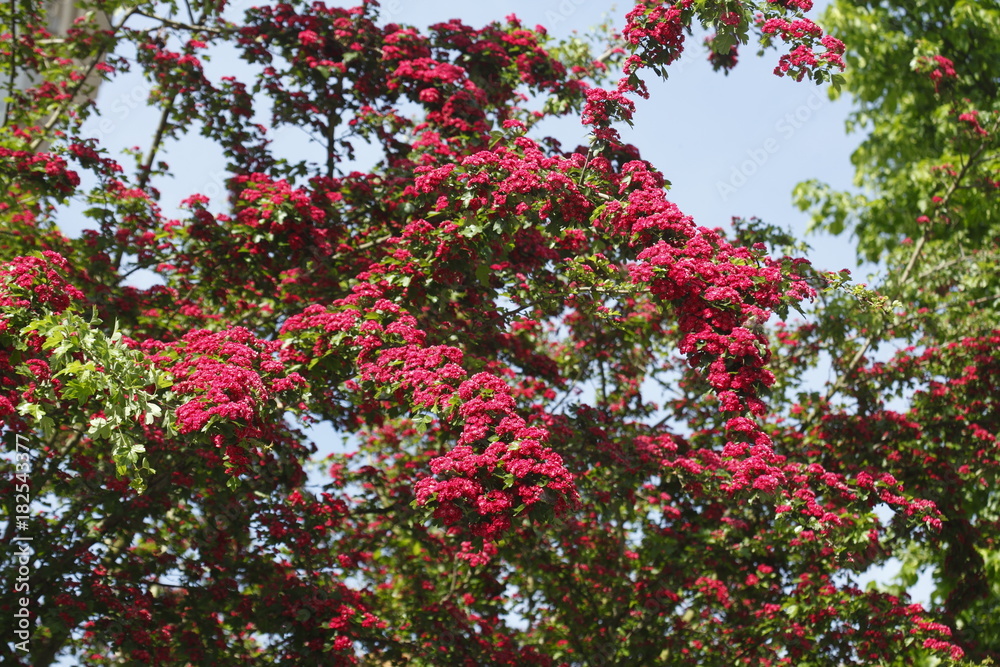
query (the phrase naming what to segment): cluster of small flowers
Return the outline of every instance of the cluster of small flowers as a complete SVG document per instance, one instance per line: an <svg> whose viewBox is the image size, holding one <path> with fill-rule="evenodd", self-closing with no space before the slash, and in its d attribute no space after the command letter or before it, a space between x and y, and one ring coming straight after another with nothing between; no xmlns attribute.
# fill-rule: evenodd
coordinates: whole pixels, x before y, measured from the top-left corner
<svg viewBox="0 0 1000 667"><path fill-rule="evenodd" d="M989 136L989 132L984 128L982 126L979 119L980 113L978 110L972 110L958 114L958 120L967 123L970 127L971 131L980 136L984 137Z"/></svg>
<svg viewBox="0 0 1000 667"><path fill-rule="evenodd" d="M797 9L804 12L807 12L811 10L813 6L813 0L766 0L772 4L776 4L786 9Z"/></svg>
<svg viewBox="0 0 1000 667"><path fill-rule="evenodd" d="M569 77L562 63L540 47L538 34L520 28L515 19L509 27L493 25L477 30L456 21L431 25L428 37L393 23L377 27L369 17L370 7L338 8L314 3L307 12L287 4L255 8L248 13L249 24L240 29L239 42L250 60L266 64L263 85L276 101L276 107L308 122L325 117L332 110L316 99L331 100L339 119L353 126L361 122L382 128L381 116L397 127L413 124L377 100L402 95L426 109L425 121L418 130L430 125L449 134L486 132L490 129L489 108L509 105L512 97L524 98L516 90L519 81L535 91L560 92L583 89L584 83ZM512 79L499 78L482 88L470 71L509 71ZM362 51L381 54L381 67L360 67L364 59L354 57ZM351 77L350 97L337 88L339 77ZM285 72L278 70L278 57L291 65ZM461 64L448 59L449 52L461 53ZM314 91L307 96L298 91L304 86Z"/></svg>
<svg viewBox="0 0 1000 667"><path fill-rule="evenodd" d="M798 44L790 52L781 56L774 73L779 76L791 76L798 82L807 76L812 77L814 71L836 69L842 70L846 67L843 58L845 44L831 35L824 35L822 28L810 20L802 18L789 21L780 17L766 18L760 14L758 21L762 34L779 36L785 43ZM825 49L818 54L815 49L819 44Z"/></svg>
<svg viewBox="0 0 1000 667"><path fill-rule="evenodd" d="M666 68L683 53L685 33L693 18L693 0L678 0L672 3L661 0L640 0L628 14L622 36L633 53L626 59L623 69L624 74L614 90L589 89L582 119L585 125L594 125L594 137L611 145L620 144L620 135L609 125L617 119L630 123L635 106L626 96L632 92L646 98L648 94L645 84L636 74L641 68L651 68L665 78ZM774 72L778 76L791 76L798 81L807 76L811 78L818 72L845 68L843 57L845 46L840 40L824 34L821 28L809 19L799 18L789 20L779 15L788 12L798 13L812 9L812 0L769 0L779 11L769 8L768 15L758 14L757 23L765 40L776 34L785 42L797 45L789 52L781 56ZM734 45L726 52L720 54L711 49L709 58L715 70L723 69L727 72L737 63L738 48ZM724 26L737 26L749 18L739 11L730 11L717 18ZM714 35L705 41L710 44L718 37ZM824 51L817 53L817 46L822 46Z"/></svg>
<svg viewBox="0 0 1000 667"><path fill-rule="evenodd" d="M277 401L282 393L301 389L306 381L296 372L286 372L284 364L275 358L281 346L280 342L259 340L245 328L237 327L220 332L202 330L192 331L175 344L163 344L151 360L159 362L173 360L167 367L175 378L172 389L184 402L175 411L177 430L181 433L198 432L216 422L235 426L232 439L227 439L223 433L213 434L213 442L218 447L225 447L232 475L239 475L246 471L250 461L237 443L248 438L264 438L273 426Z"/></svg>
<svg viewBox="0 0 1000 667"><path fill-rule="evenodd" d="M713 43L718 35L711 35L705 39L705 43L709 48L709 54L708 59L714 71L722 70L726 74L736 66L738 62L738 48L735 44L731 46L728 52L718 53L713 47Z"/></svg>
<svg viewBox="0 0 1000 667"><path fill-rule="evenodd" d="M62 276L71 271L66 259L57 253L50 251L43 251L41 257L23 256L17 257L0 266L0 307L30 308L33 312L40 313L44 310L58 313L67 309L73 301L83 301L84 294Z"/></svg>
<svg viewBox="0 0 1000 667"><path fill-rule="evenodd" d="M80 177L76 172L68 168L66 161L61 157L52 153L21 150L14 150L0 146L0 173L7 172L17 176L14 180L22 188L28 184L42 192L66 195L72 194L80 183Z"/></svg>
<svg viewBox="0 0 1000 667"><path fill-rule="evenodd" d="M679 57L683 50L685 28L690 20L689 12L694 0L682 0L676 3L665 3L661 0L641 0L626 16L626 25L622 32L623 38L633 52L626 60L623 69L624 75L618 82L614 90L592 88L586 91L586 102L582 115L582 124L593 126L594 139L613 147L621 144L620 135L610 124L616 121L623 121L630 124L635 110L634 102L626 96L634 92L643 97L649 97L643 81L637 76L637 72L644 67L651 67L660 72Z"/></svg>
<svg viewBox="0 0 1000 667"><path fill-rule="evenodd" d="M285 179L273 179L261 172L247 175L238 175L233 182L233 187L239 189L236 220L253 230L262 240L245 239L243 248L248 252L257 255L266 254L268 247L273 241L267 239L279 239L293 251L300 251L307 246L315 247L314 254L327 255L331 253L330 244L326 237L325 213L314 202L312 192L308 189L292 187Z"/></svg>
<svg viewBox="0 0 1000 667"><path fill-rule="evenodd" d="M151 40L142 45L136 54L137 59L150 71L154 73L163 90L156 94L169 95L169 91L176 91L181 94L212 89L205 76L201 61L193 52L203 43L191 39L185 46L184 53L168 50L164 42L159 40Z"/></svg>
<svg viewBox="0 0 1000 667"><path fill-rule="evenodd" d="M460 159L459 164L446 164L439 167L416 167L415 192L427 194L440 191L442 187L454 185L468 192L468 202L463 205L439 200L438 210L467 208L475 210L489 207L490 213L499 219L530 216L534 213L543 220L551 216L554 208L551 200L558 198L560 215L569 224L586 224L591 206L568 172L583 167L583 156L575 153L569 157L546 156L537 144L526 136L514 139L514 148L500 146L494 150L481 151ZM403 238L393 239L402 244L425 242L427 236L446 236L443 229L425 229L422 241L417 238L416 228L405 230ZM539 243L537 261L556 260L559 254ZM506 121L505 129L518 128L521 124L515 121ZM530 262L519 262L523 269L528 269ZM451 238L441 238L442 242L455 243ZM528 240L522 235L521 242Z"/></svg>
<svg viewBox="0 0 1000 667"><path fill-rule="evenodd" d="M665 197L663 176L638 159L626 162L616 171L604 157L595 157L587 164L590 171L610 181L609 187L625 200L608 200L592 224L596 233L632 240L637 261L626 266L636 289L654 294L676 317L681 334L680 351L688 356L691 365L703 368L725 412L763 414L765 407L758 394L775 380L765 366L769 357L766 338L748 328L748 320L764 321L777 305L809 298L815 294L806 281L786 274L780 262L763 255L762 249L741 248L728 243L718 231L700 228ZM521 136L514 142L524 155L504 148L476 153L457 164L418 167L412 193L429 195L452 186L468 192L466 207L476 209L489 208L501 218L528 215L527 195L559 193L561 216L587 225L591 208L566 172L579 168L579 160L544 157L531 140ZM714 463L730 472L729 492L749 487L771 492L785 480L768 438L752 420L730 421L730 431L753 445ZM425 221L407 228L393 243L419 251L415 243L434 245L435 237L441 240L436 256L465 239L446 235L446 222L437 227ZM476 454L473 450L456 449L454 467L468 466L469 457L487 456L487 460L475 459L474 466L495 465L496 453ZM484 491L463 481L448 491L460 497L471 497ZM428 392L427 404L437 404L454 390L437 386L436 393ZM536 258L559 260L552 250L540 244ZM675 465L705 471L700 462L676 459ZM405 366L414 362L395 353L394 364ZM596 89L590 98L608 100L607 91ZM448 516L456 522L464 515L452 510ZM454 205L448 200L438 209L446 210ZM431 366L446 363L435 357ZM378 336L361 344L378 343ZM457 364L458 355L448 360Z"/></svg>
<svg viewBox="0 0 1000 667"><path fill-rule="evenodd" d="M387 393L406 401L413 411L431 411L463 425L454 449L430 461L432 476L418 480L415 490L418 503L434 507L434 515L448 526L463 522L475 536L494 540L510 526L510 518L541 503L561 511L577 498L572 478L559 455L544 445L549 435L544 428L529 425L517 412L511 388L500 377L484 372L469 376L461 366L464 354L457 347L424 345L426 334L416 327L416 320L396 304L381 297L377 288L367 283L356 288L356 293L331 305L330 309L314 305L283 323L281 336L312 342L311 349L285 348L284 359L300 362L317 355L344 354L330 343L336 333L347 334L340 344L356 353L357 381L347 383L356 390L366 386L378 393Z"/></svg>
<svg viewBox="0 0 1000 667"><path fill-rule="evenodd" d="M995 353L1000 341L1000 330L989 334L955 341L942 348L932 347L915 356L903 353L884 371L905 377L909 374L926 373L943 359L951 359L955 365L947 375L939 371L924 391L915 393L910 419L923 424L921 434L936 441L946 438L961 443L969 449L963 453L944 449L937 456L927 452L919 461L921 466L942 476L949 470L968 484L987 487L996 483L1000 471L995 454L999 438L996 434L1000 425L995 417L996 387L1000 380L1000 366Z"/></svg>
<svg viewBox="0 0 1000 667"><path fill-rule="evenodd" d="M690 217L682 214L661 189L644 188L630 192L626 206L608 206L596 224L610 226L615 232L638 238L646 247L637 254L638 262L628 267L633 284L648 284L651 292L672 305L677 312L679 328L683 335L678 349L688 356L692 364L707 367L709 382L722 396L727 412L734 409L737 395L749 401L744 407L755 414L763 413L763 405L756 398L756 389L773 384L773 376L763 367L769 356L766 339L743 326L749 319L766 320L770 311L781 303L811 298L816 292L802 279L785 276L779 263L752 250L730 244L717 231L695 226ZM639 178L655 179L658 175L647 172L644 163L635 162L627 164L623 171Z"/></svg>
<svg viewBox="0 0 1000 667"><path fill-rule="evenodd" d="M0 342L9 336L20 338L27 347L27 354L15 362L17 346L12 344L0 344L0 424L18 428L24 424L16 408L23 401L34 402L38 383L50 382L58 388L60 380L52 377L43 346L44 340L35 330L22 334L20 330L34 317L52 313L61 313L84 299L83 293L63 277L71 271L67 260L56 252L43 251L40 256L18 256L0 266ZM23 364L27 368L28 376L16 367Z"/></svg>
<svg viewBox="0 0 1000 667"><path fill-rule="evenodd" d="M494 61L488 65L504 67L515 65L519 81L537 90L557 91L566 85L566 71L564 66L539 47L536 35L524 30L497 30L494 26L475 31L456 22L432 26L442 45L462 50L467 54L465 67L432 58L427 40L417 40L411 30L399 30L386 36L386 43L392 45L383 52L388 73L387 86L389 90L403 89L428 110L420 128L430 125L449 132L487 132L489 127L485 110L511 95L512 85L503 81L494 81L491 87L481 87L469 73L470 66L483 66L482 60ZM580 82L571 82L570 87L580 87ZM475 61L468 61L469 54L474 54Z"/></svg>
<svg viewBox="0 0 1000 667"><path fill-rule="evenodd" d="M957 77L957 73L951 60L941 55L936 55L932 57L921 56L917 58L915 64L917 72L926 73L933 83L936 92L940 92L940 86L944 79Z"/></svg>
<svg viewBox="0 0 1000 667"><path fill-rule="evenodd" d="M345 8L316 3L306 12L300 12L291 4L282 3L274 6L254 7L249 15L250 23L241 29L239 43L255 56L270 61L277 48L290 38L290 45L297 47L292 56L293 64L305 64L307 68L332 67L344 72L344 48L360 52L367 35L380 32L365 15L365 8L360 6Z"/></svg>
<svg viewBox="0 0 1000 667"><path fill-rule="evenodd" d="M641 51L643 66L666 66L675 61L683 51L686 27L690 21L688 12L693 4L693 0L682 0L678 2L666 3L661 0L640 0L626 16L626 25L621 34L634 51ZM626 69L626 74L632 73L635 69Z"/></svg>
<svg viewBox="0 0 1000 667"><path fill-rule="evenodd" d="M618 90L609 91L602 88L592 88L585 93L587 101L582 116L582 124L593 126L593 135L596 140L613 145L620 143L620 134L616 129L611 127L611 123L618 121L630 123L635 111L635 103L628 98L623 90L624 86L619 86Z"/></svg>

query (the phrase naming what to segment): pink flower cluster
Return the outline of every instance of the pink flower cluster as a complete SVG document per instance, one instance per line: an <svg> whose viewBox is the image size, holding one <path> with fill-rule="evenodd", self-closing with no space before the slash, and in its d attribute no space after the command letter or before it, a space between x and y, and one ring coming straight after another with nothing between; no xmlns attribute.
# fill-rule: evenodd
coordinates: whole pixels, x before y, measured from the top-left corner
<svg viewBox="0 0 1000 667"><path fill-rule="evenodd" d="M765 35L776 35L785 43L797 44L790 52L781 56L774 73L779 76L790 76L800 81L807 76L812 76L813 71L833 68L842 70L846 67L843 58L845 46L841 41L832 36L823 34L822 28L810 20L802 18L793 20L778 17L766 18L760 15L759 20L761 32ZM816 46L822 46L824 51L817 53Z"/></svg>
<svg viewBox="0 0 1000 667"><path fill-rule="evenodd" d="M811 10L813 6L813 0L766 0L772 4L776 4L786 9L790 9L794 8L806 12Z"/></svg>
<svg viewBox="0 0 1000 667"><path fill-rule="evenodd" d="M661 0L640 0L626 16L626 25L622 32L623 39L635 50L641 50L644 64L648 66L666 66L678 58L683 51L685 31L689 18L684 15L692 6L694 0L682 0L678 2L666 3Z"/></svg>
<svg viewBox="0 0 1000 667"><path fill-rule="evenodd" d="M584 124L593 125L595 138L610 145L620 144L618 132L609 125L618 119L630 123L635 104L626 97L633 92L644 98L648 96L645 82L637 75L640 69L649 68L666 79L668 66L683 53L685 33L692 21L695 9L693 0L639 0L627 16L622 36L633 53L625 60L622 77L614 90L589 89L583 115ZM766 15L759 14L756 18L765 45L774 36L794 45L790 52L781 56L774 72L779 76L791 76L798 81L805 77L823 79L832 69L844 70L844 44L832 36L824 35L822 29L809 19L797 17L790 20L780 15L787 13L797 14L812 8L812 0L771 0ZM746 10L737 3L737 10L725 12L716 18L719 25L737 31L750 20ZM735 44L722 54L711 51L709 58L714 69L728 72L737 62L738 52ZM719 35L714 35L705 41L711 44ZM824 51L816 52L820 45Z"/></svg>
<svg viewBox="0 0 1000 667"><path fill-rule="evenodd" d="M587 101L581 118L584 125L594 125L593 135L597 140L607 142L611 144L618 144L620 136L618 131L611 127L611 123L618 121L624 121L630 123L635 111L635 104L625 94L625 89L621 86L616 90L611 91L601 88L593 88L587 91L586 95Z"/></svg>
<svg viewBox="0 0 1000 667"><path fill-rule="evenodd" d="M626 17L626 25L621 35L634 53L626 59L623 69L624 74L613 91L594 87L586 92L586 102L582 115L583 124L593 126L594 138L611 146L620 146L620 135L610 124L616 121L623 121L630 124L635 110L634 102L626 96L631 93L636 93L642 97L648 96L645 84L636 74L641 68L650 67L665 77L665 68L679 57L683 50L684 34L693 0L682 0L676 3L665 3L661 0L640 0Z"/></svg>
<svg viewBox="0 0 1000 667"><path fill-rule="evenodd" d="M17 182L21 188L29 185L41 191L68 195L74 192L81 180L75 171L68 169L66 161L61 157L51 153L14 150L0 146L0 173L8 171L12 174L16 174L17 178L12 180Z"/></svg>
<svg viewBox="0 0 1000 667"><path fill-rule="evenodd" d="M249 462L238 445L243 439L265 437L274 426L274 419L281 411L276 402L283 393L301 389L306 383L298 373L286 372L285 365L275 358L281 346L280 342L259 340L245 328L237 327L219 332L198 330L188 333L177 343L159 345L160 349L152 360L160 362L174 361L164 365L175 377L172 391L185 400L175 411L177 429L181 434L202 431L217 423L231 428L233 438L227 438L223 432L215 433L213 440L218 447L226 446L232 474L237 475L245 471Z"/></svg>
<svg viewBox="0 0 1000 667"><path fill-rule="evenodd" d="M0 266L0 307L7 306L22 308L32 308L37 313L43 309L58 313L68 308L73 301L82 301L85 297L80 290L65 280L63 274L70 272L69 265L65 258L53 251L42 251L42 257L23 256L17 257Z"/></svg>
<svg viewBox="0 0 1000 667"><path fill-rule="evenodd" d="M979 119L980 113L978 109L958 114L958 120L967 123L972 131L979 135L984 137L989 136L989 132L984 128L982 126Z"/></svg>
<svg viewBox="0 0 1000 667"><path fill-rule="evenodd" d="M953 61L941 55L936 55L932 57L926 57L922 56L916 59L916 71L926 73L933 83L936 92L940 92L940 86L943 80L950 78L956 78L957 76Z"/></svg>
<svg viewBox="0 0 1000 667"><path fill-rule="evenodd" d="M35 402L39 383L52 382L57 388L62 381L52 378L46 352L43 348L44 338L33 330L22 336L20 329L37 316L65 311L76 302L83 302L84 294L63 276L71 271L67 260L55 252L43 251L40 256L18 256L0 265L0 424L16 428L24 424L15 407L23 401ZM17 368L23 364L27 371ZM19 351L19 347L28 354Z"/></svg>
<svg viewBox="0 0 1000 667"><path fill-rule="evenodd" d="M414 413L430 410L446 423L461 425L455 448L429 462L432 475L418 481L415 488L418 503L434 507L434 515L448 526L463 522L473 534L490 541L509 528L512 517L530 509L551 506L559 512L577 499L571 474L566 469L560 456L546 446L548 430L528 423L518 415L511 388L498 376L483 372L470 376L462 367L463 351L449 346L424 345L425 334L416 327L416 320L394 303L382 298L371 284L359 286L354 294L327 307L313 306L285 321L280 336L312 344L309 349L286 348L284 358L292 362L353 351L359 384L352 380L347 385L393 396L406 402Z"/></svg>
<svg viewBox="0 0 1000 667"><path fill-rule="evenodd" d="M781 304L811 298L816 293L804 280L785 276L779 262L751 249L730 244L717 231L695 226L691 218L682 214L660 188L631 191L624 206L608 206L596 224L610 226L615 232L633 237L646 246L637 255L637 262L628 267L633 284L646 284L651 292L674 308L682 336L679 348L695 366L706 367L709 383L720 393L726 411L737 410L737 397L744 402L743 408L762 415L764 407L757 397L757 390L773 384L773 376L763 367L769 356L766 339L743 326L749 318L765 321L770 311ZM631 163L622 170L631 173L637 178L656 178L640 163Z"/></svg>

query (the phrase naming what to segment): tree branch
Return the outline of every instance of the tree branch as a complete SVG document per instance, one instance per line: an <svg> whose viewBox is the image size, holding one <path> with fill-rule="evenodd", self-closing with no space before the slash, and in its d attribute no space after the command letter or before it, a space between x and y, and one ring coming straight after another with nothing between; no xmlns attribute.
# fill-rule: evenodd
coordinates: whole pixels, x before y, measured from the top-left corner
<svg viewBox="0 0 1000 667"><path fill-rule="evenodd" d="M193 23L185 23L165 18L139 10L133 10L136 14L159 22L165 26L177 29L198 33L202 33L220 36L225 36L232 32L231 30L215 28L210 27Z"/></svg>
<svg viewBox="0 0 1000 667"><path fill-rule="evenodd" d="M169 99L165 104L151 145L143 164L140 168L138 187L145 190L151 175L153 162L162 142L166 130L169 123L169 117L178 92L174 90Z"/></svg>

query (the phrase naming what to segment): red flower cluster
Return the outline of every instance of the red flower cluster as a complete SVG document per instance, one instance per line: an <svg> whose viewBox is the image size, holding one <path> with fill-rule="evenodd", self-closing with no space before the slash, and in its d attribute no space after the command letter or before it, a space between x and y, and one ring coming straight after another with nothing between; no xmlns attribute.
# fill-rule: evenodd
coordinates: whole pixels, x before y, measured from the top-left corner
<svg viewBox="0 0 1000 667"><path fill-rule="evenodd" d="M951 60L941 55L936 55L932 57L921 56L916 59L916 71L926 73L934 85L936 92L940 92L940 86L943 80L957 77L957 73Z"/></svg>
<svg viewBox="0 0 1000 667"><path fill-rule="evenodd" d="M277 341L261 341L244 328L238 327L220 332L192 331L175 344L163 345L153 360L163 365L175 378L172 389L183 402L175 410L177 430L181 433L212 431L213 424L220 423L233 429L231 439L218 434L212 437L217 447L226 446L232 475L239 475L246 471L249 461L235 443L251 438L267 438L274 428L274 418L282 412L278 401L282 395L300 388L306 383L299 373L287 373L283 363L275 358L282 346Z"/></svg>
<svg viewBox="0 0 1000 667"><path fill-rule="evenodd" d="M0 308L5 306L30 309L37 313L49 310L59 313L68 308L73 301L79 301L85 299L83 293L63 276L71 271L69 265L64 257L52 251L43 251L41 257L17 257L7 263L0 266ZM0 332L5 328L0 322Z"/></svg>
<svg viewBox="0 0 1000 667"><path fill-rule="evenodd" d="M542 503L560 511L576 500L576 490L560 456L544 445L548 435L546 429L528 424L518 413L511 389L501 378L485 372L469 376L461 366L464 354L457 347L424 345L426 334L415 327L417 321L394 303L384 299L369 285L349 297L334 303L329 310L316 305L291 318L282 326L282 336L311 341L311 349L286 348L283 355L286 360L299 362L354 350L359 385L350 380L349 387L365 387L376 396L387 394L406 401L414 412L430 411L449 424L461 424L456 447L444 455L430 460L432 476L418 481L415 488L418 503L435 507L434 515L449 526L461 522L477 536L496 540L510 525L511 518Z"/></svg>
<svg viewBox="0 0 1000 667"><path fill-rule="evenodd" d="M823 35L823 29L809 19L798 19L790 21L779 17L765 19L759 15L758 20L761 31L764 35L778 35L784 43L798 44L790 52L781 56L774 73L779 76L792 76L797 82L808 76L812 78L814 70L845 69L843 57L845 46L841 41L829 35ZM819 53L815 50L817 46L822 46L825 50Z"/></svg>
<svg viewBox="0 0 1000 667"><path fill-rule="evenodd" d="M690 18L690 9L694 0L681 0L677 2L665 2L661 0L641 0L626 16L626 25L622 32L624 39L633 49L641 52L644 66L666 66L675 61L683 51L685 29ZM626 69L626 75L634 70Z"/></svg>
<svg viewBox="0 0 1000 667"><path fill-rule="evenodd" d="M0 173L8 183L17 181L17 188L27 188L31 191L67 195L72 194L80 183L80 176L74 171L69 169L65 160L61 157L52 153L15 150L0 146Z"/></svg>

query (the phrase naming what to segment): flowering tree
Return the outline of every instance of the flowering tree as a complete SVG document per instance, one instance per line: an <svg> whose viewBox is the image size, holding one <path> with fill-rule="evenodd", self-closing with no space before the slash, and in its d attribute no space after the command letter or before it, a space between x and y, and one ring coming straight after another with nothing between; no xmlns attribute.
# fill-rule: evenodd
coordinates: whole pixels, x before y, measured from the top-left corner
<svg viewBox="0 0 1000 667"><path fill-rule="evenodd" d="M1000 595L998 460L997 363L998 321L998 189L1000 185L1000 114L994 65L1000 55L1000 8L994 3L899 2L879 3L835 2L823 21L849 45L847 57L852 72L845 85L859 105L849 122L870 131L853 157L859 182L870 186L863 195L838 192L814 181L800 185L796 193L803 208L811 208L816 223L838 233L848 228L857 236L859 256L883 262L884 274L877 284L881 302L866 315L852 314L852 325L844 327L841 316L853 307L842 298L830 299L814 330L786 331L796 345L793 356L826 343L839 377L823 396L811 395L796 427L814 444L816 461L850 475L862 470L883 470L936 506L943 524L938 533L914 533L904 528L898 514L882 534L880 549L903 562L896 593L913 584L920 572L932 574L934 609L969 656L978 659L1000 657L1000 625L994 612ZM878 354L887 348L899 350L896 355Z"/></svg>
<svg viewBox="0 0 1000 667"><path fill-rule="evenodd" d="M927 349L874 367L838 318L846 311L874 339L912 335L884 325L878 298L781 251L782 235L758 223L742 224L734 238L697 224L667 199L664 176L620 138L615 122L629 122L650 75L666 76L695 24L709 27L712 64L727 69L750 36L781 49L776 74L839 84L845 46L804 16L811 0L762 2L642 0L605 52L522 26L515 17L477 29L452 20L425 31L379 21L377 2L349 9L302 2L248 8L238 18L219 4L100 2L64 38L49 35L36 2L3 6L5 60L35 83L11 96L1 132L0 413L11 442L6 460L3 613L15 620L4 661L45 666L66 655L81 664L413 664L417 665L912 664L996 649L963 624L983 611L971 605L928 611L897 593L859 590L852 576L900 545L920 563L939 558L932 545L959 525L953 498L989 497L995 468L994 422L959 417L987 407L992 355L988 327L944 356ZM94 71L110 79L132 68L147 76L161 120L131 169L80 130L96 108L80 100ZM228 160L227 201L190 193L177 220L162 214L156 183L171 170L156 159L162 145L195 130L216 143ZM795 393L818 350L819 332L833 338L843 376L825 400ZM919 468L928 455L913 444L954 432L980 453L955 452L955 469L939 479ZM319 422L352 436L350 451L326 458L318 484L306 476L315 445L302 427ZM913 416L860 405L886 383L928 382L937 382L913 398ZM593 130L591 145L568 150L538 131L540 120L574 114ZM285 157L271 137L283 124L304 128L324 147L319 163ZM986 108L954 123L958 144L972 153L994 139ZM952 216L970 168L931 171L926 185L956 183L926 215ZM253 75L210 80L201 59L224 46L237 53ZM67 201L84 201L91 228L70 240L57 227ZM819 297L819 323L780 326L769 336L763 324ZM349 171L361 142L380 151L372 171ZM827 212L844 201L815 185L801 196ZM137 289L128 280L139 268L156 272L163 284ZM939 95L932 61L919 61L915 78ZM874 512L880 503L896 511L890 532ZM869 312L838 295L849 291L875 303ZM961 486L969 475L986 480L983 492ZM965 566L950 560L943 570L961 578ZM979 515L976 534L986 540L988 515ZM888 442L892 455L875 455L872 442ZM983 139L961 145L974 125ZM857 410L833 399L857 398Z"/></svg>

